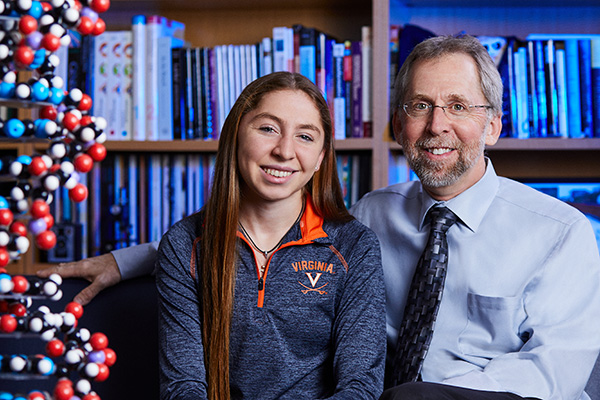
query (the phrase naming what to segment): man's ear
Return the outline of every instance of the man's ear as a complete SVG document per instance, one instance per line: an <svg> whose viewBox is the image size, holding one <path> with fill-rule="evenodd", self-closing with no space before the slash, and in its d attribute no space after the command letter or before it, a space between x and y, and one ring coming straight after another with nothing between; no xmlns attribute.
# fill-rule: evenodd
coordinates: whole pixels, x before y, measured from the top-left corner
<svg viewBox="0 0 600 400"><path fill-rule="evenodd" d="M485 141L485 145L491 146L495 144L498 140L502 130L502 115L497 115L492 118L488 124L488 130L486 134Z"/></svg>
<svg viewBox="0 0 600 400"><path fill-rule="evenodd" d="M392 122L392 129L394 137L397 143L401 144L400 137L402 129L402 123L401 119L402 119L399 115L398 111L396 110L393 115Z"/></svg>

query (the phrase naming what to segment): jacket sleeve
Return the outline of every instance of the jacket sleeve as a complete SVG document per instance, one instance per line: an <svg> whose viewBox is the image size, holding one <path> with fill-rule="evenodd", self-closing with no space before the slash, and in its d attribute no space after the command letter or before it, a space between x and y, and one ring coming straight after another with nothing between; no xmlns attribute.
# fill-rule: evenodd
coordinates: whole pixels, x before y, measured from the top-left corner
<svg viewBox="0 0 600 400"><path fill-rule="evenodd" d="M190 263L192 243L193 238L176 225L162 238L158 251L156 279L157 283L159 308L159 355L160 399L165 400L201 400L207 398L203 348L201 335L200 307L197 286L190 272Z"/></svg>
<svg viewBox="0 0 600 400"><path fill-rule="evenodd" d="M336 392L330 399L378 399L383 389L383 380L385 365L386 343L385 320L385 296L379 244L375 234L367 228L357 242L349 244L350 249L346 258L348 269L344 286L337 305L333 331L334 360L333 365L336 382ZM345 235L350 236L347 231Z"/></svg>
<svg viewBox="0 0 600 400"><path fill-rule="evenodd" d="M522 337L527 339L519 351L506 353L490 360L485 367L447 380L442 383L484 390L510 391L525 397L542 398L546 400L579 399L592 370L600 348L600 279L600 264L597 245L588 221L582 217L566 228L560 237L548 238L554 242L544 264L540 266L538 274L525 291L522 300L527 315L518 328Z"/></svg>
<svg viewBox="0 0 600 400"><path fill-rule="evenodd" d="M129 279L146 275L154 274L155 270L156 253L159 242L155 241L112 251L111 253L115 259L123 280Z"/></svg>

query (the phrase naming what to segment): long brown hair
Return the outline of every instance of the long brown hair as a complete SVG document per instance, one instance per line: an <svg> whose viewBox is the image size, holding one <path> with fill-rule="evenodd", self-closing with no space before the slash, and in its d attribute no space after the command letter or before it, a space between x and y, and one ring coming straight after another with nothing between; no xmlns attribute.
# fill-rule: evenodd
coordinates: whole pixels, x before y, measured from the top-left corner
<svg viewBox="0 0 600 400"><path fill-rule="evenodd" d="M245 88L233 106L222 128L215 164L213 184L210 195L204 208L204 233L199 254L201 272L199 276L202 306L202 337L204 348L209 400L225 400L230 398L229 379L229 339L234 299L235 277L237 261L237 241L236 237L240 204L240 182L237 163L237 140L240 121L244 115L256 108L265 95L278 90L301 90L312 99L320 114L325 136L324 146L325 154L320 168L306 186L305 190L311 195L315 210L325 219L336 221L348 221L352 219L345 207L337 173L335 154L333 144L332 124L329 109L318 88L302 75L285 72L278 72L256 79Z"/></svg>

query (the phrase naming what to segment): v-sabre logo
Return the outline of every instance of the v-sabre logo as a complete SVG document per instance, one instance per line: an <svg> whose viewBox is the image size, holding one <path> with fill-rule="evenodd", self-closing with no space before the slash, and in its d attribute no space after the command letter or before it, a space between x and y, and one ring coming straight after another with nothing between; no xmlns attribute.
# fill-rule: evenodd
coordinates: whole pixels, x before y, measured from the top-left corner
<svg viewBox="0 0 600 400"><path fill-rule="evenodd" d="M301 282L297 282L306 289L302 290L302 294L306 294L310 292L317 292L320 294L327 294L326 290L322 290L322 289L329 284L327 283L321 286L317 287L316 287L320 278L322 274L321 272L315 274L313 278L313 273L309 272L305 272L310 282L311 287L306 286Z"/></svg>

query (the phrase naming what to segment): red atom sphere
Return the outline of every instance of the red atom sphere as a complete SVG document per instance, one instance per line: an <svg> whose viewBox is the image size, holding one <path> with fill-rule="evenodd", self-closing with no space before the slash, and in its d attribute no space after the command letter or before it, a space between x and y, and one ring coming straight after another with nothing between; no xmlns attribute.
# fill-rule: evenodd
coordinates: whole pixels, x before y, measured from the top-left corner
<svg viewBox="0 0 600 400"><path fill-rule="evenodd" d="M91 18L90 18L86 16L81 16L79 22L77 29L83 36L89 35L93 32L94 28L94 23Z"/></svg>
<svg viewBox="0 0 600 400"><path fill-rule="evenodd" d="M42 157L37 156L32 158L31 162L28 167L28 170L31 174L35 176L39 176L46 172L47 168L46 164Z"/></svg>
<svg viewBox="0 0 600 400"><path fill-rule="evenodd" d="M65 308L65 312L71 313L76 317L74 318L80 319L82 316L84 311L83 306L79 303L75 302L71 302L67 304Z"/></svg>
<svg viewBox="0 0 600 400"><path fill-rule="evenodd" d="M54 218L52 214L50 213L42 217L46 223L46 229L48 229L52 228L53 225L54 227Z"/></svg>
<svg viewBox="0 0 600 400"><path fill-rule="evenodd" d="M73 201L77 203L84 201L87 198L88 194L88 190L86 186L80 183L68 191L69 198Z"/></svg>
<svg viewBox="0 0 600 400"><path fill-rule="evenodd" d="M92 334L89 341L90 344L94 350L102 350L108 347L108 339L106 335L100 332L96 333Z"/></svg>
<svg viewBox="0 0 600 400"><path fill-rule="evenodd" d="M54 390L54 395L57 400L70 400L74 394L74 390L71 381L65 379L58 382Z"/></svg>
<svg viewBox="0 0 600 400"><path fill-rule="evenodd" d="M110 7L110 0L92 0L90 3L90 8L91 8L98 13L103 13L107 11Z"/></svg>
<svg viewBox="0 0 600 400"><path fill-rule="evenodd" d="M27 308L24 304L18 303L11 303L9 307L9 312L17 317L24 317L27 313Z"/></svg>
<svg viewBox="0 0 600 400"><path fill-rule="evenodd" d="M38 235L36 237L36 243L37 247L43 250L48 250L53 248L56 244L56 236L54 232L49 230L42 232Z"/></svg>
<svg viewBox="0 0 600 400"><path fill-rule="evenodd" d="M4 332L5 333L11 333L15 331L17 327L17 322L16 317L10 314L5 314L0 317L0 331Z"/></svg>
<svg viewBox="0 0 600 400"><path fill-rule="evenodd" d="M10 261L10 256L6 248L2 247L1 249L0 247L0 267L2 267L2 270Z"/></svg>
<svg viewBox="0 0 600 400"><path fill-rule="evenodd" d="M89 393L84 396L83 396L82 400L100 400L100 398L97 394L92 392L93 393Z"/></svg>
<svg viewBox="0 0 600 400"><path fill-rule="evenodd" d="M98 374L94 379L94 381L102 382L106 380L109 376L109 367L102 363L98 363L99 370Z"/></svg>
<svg viewBox="0 0 600 400"><path fill-rule="evenodd" d="M48 33L43 36L41 43L41 46L51 52L54 52L59 49L60 45L60 38L53 34L49 33Z"/></svg>
<svg viewBox="0 0 600 400"><path fill-rule="evenodd" d="M79 126L80 121L78 117L74 114L69 112L65 113L62 122L63 127L67 129L72 132L73 131Z"/></svg>
<svg viewBox="0 0 600 400"><path fill-rule="evenodd" d="M44 12L48 12L52 10L52 5L48 2L41 2L42 8Z"/></svg>
<svg viewBox="0 0 600 400"><path fill-rule="evenodd" d="M28 35L37 30L38 25L37 20L33 17L29 15L26 15L22 16L19 22L19 30L22 34L27 35Z"/></svg>
<svg viewBox="0 0 600 400"><path fill-rule="evenodd" d="M85 173L89 172L92 168L94 163L94 161L90 155L86 154L81 154L77 156L76 156L74 160L74 164L75 168L78 172Z"/></svg>
<svg viewBox="0 0 600 400"><path fill-rule="evenodd" d="M4 314L8 313L9 308L8 301L4 300L0 300L0 314ZM1 273L5 273L7 272L3 272Z"/></svg>
<svg viewBox="0 0 600 400"><path fill-rule="evenodd" d="M47 203L43 200L36 200L31 204L30 211L31 216L35 219L43 218L46 215L50 213L50 207L48 203Z"/></svg>
<svg viewBox="0 0 600 400"><path fill-rule="evenodd" d="M86 126L90 125L93 121L92 122L92 117L88 115L83 115L80 121L80 125L82 126Z"/></svg>
<svg viewBox="0 0 600 400"><path fill-rule="evenodd" d="M16 275L12 277L13 287L13 292L16 293L25 293L29 288L29 283L27 279L23 276L19 275Z"/></svg>
<svg viewBox="0 0 600 400"><path fill-rule="evenodd" d="M19 221L15 221L10 225L9 230L12 233L14 233L20 236L26 236L28 231L26 226L23 222Z"/></svg>
<svg viewBox="0 0 600 400"><path fill-rule="evenodd" d="M59 357L63 355L64 351L64 345L62 341L58 339L54 339L50 341L49 341L46 346L46 354L50 357Z"/></svg>
<svg viewBox="0 0 600 400"><path fill-rule="evenodd" d="M103 161L106 156L106 150L105 146L99 143L95 143L87 149L86 153L95 161L98 162Z"/></svg>
<svg viewBox="0 0 600 400"><path fill-rule="evenodd" d="M100 18L98 18L94 25L94 30L93 28L92 34L93 36L97 36L101 34L106 30L106 26L104 20Z"/></svg>
<svg viewBox="0 0 600 400"><path fill-rule="evenodd" d="M25 45L23 45L18 47L16 52L14 56L15 61L20 64L28 66L32 63L34 58L34 54L33 50L29 47Z"/></svg>
<svg viewBox="0 0 600 400"><path fill-rule="evenodd" d="M9 226L13 221L14 216L11 210L9 209L0 209L0 225L5 226Z"/></svg>
<svg viewBox="0 0 600 400"><path fill-rule="evenodd" d="M105 363L108 367L112 367L116 362L117 357L115 351L110 348L105 348L103 351L105 355Z"/></svg>
<svg viewBox="0 0 600 400"><path fill-rule="evenodd" d="M38 391L33 391L28 394L27 400L45 400L46 398L43 393L42 393Z"/></svg>
<svg viewBox="0 0 600 400"><path fill-rule="evenodd" d="M78 106L79 111L88 111L91 109L92 105L92 97L86 94L83 94Z"/></svg>
<svg viewBox="0 0 600 400"><path fill-rule="evenodd" d="M58 114L57 109L53 106L45 106L40 109L40 117L44 119L52 120L52 121L56 120Z"/></svg>

